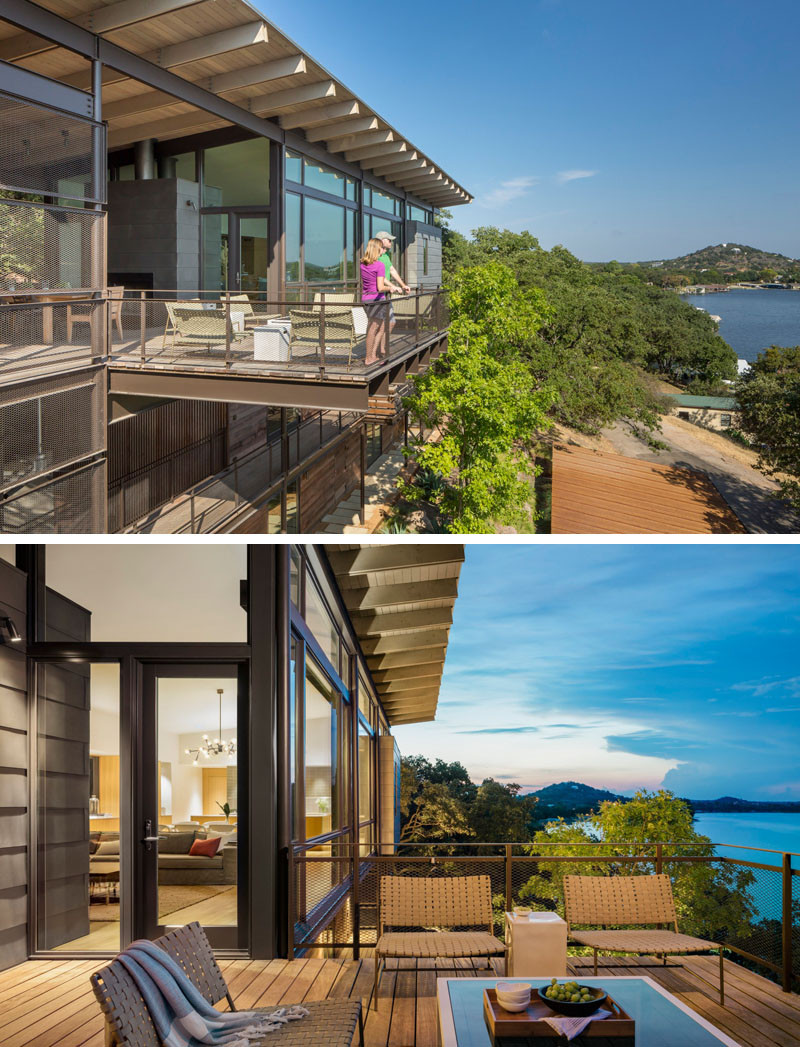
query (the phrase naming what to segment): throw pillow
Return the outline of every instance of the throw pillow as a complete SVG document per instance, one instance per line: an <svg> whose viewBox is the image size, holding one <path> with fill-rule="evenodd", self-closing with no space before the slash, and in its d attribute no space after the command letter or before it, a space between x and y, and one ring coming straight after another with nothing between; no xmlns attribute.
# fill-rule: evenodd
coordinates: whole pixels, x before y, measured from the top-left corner
<svg viewBox="0 0 800 1047"><path fill-rule="evenodd" d="M119 840L101 841L94 853L98 856L111 855L118 856L120 853L120 847Z"/></svg>
<svg viewBox="0 0 800 1047"><path fill-rule="evenodd" d="M212 858L216 855L219 847L220 839L215 837L215 839L195 840L191 846L189 853L192 856L202 856Z"/></svg>

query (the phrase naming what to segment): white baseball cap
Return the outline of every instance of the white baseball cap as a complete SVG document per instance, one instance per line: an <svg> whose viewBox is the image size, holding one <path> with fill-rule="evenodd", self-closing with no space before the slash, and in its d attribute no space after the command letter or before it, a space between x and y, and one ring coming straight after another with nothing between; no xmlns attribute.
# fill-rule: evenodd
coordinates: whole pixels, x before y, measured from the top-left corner
<svg viewBox="0 0 800 1047"><path fill-rule="evenodd" d="M396 240L396 237L387 231L382 231L375 234L375 238L381 240L385 239Z"/></svg>

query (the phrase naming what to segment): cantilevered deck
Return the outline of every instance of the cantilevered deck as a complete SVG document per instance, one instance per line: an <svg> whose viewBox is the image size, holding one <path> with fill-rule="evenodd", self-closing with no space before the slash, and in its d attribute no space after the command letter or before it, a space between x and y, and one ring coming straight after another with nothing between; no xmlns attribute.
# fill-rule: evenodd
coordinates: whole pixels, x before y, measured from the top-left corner
<svg viewBox="0 0 800 1047"><path fill-rule="evenodd" d="M399 961L399 966L387 970L381 979L377 1009L371 1006L373 960L326 959L313 956L290 961L222 960L220 964L239 1008L267 1006L337 997L360 998L365 1009L365 1039L367 1047L437 1047L436 977L486 976L465 959L456 970L433 961L420 961L418 971L411 961ZM800 995L783 993L780 987L733 962L725 961L726 1002L723 1008L718 1003L717 958L694 956L680 959L680 965L660 966L654 958L607 958L599 974L606 976L643 974L654 979L675 997L744 1047L795 1047L800 1041ZM4 1047L103 1047L103 1021L89 984L89 974L104 963L93 961L30 961L0 974ZM585 972L590 959L571 957L571 973Z"/></svg>

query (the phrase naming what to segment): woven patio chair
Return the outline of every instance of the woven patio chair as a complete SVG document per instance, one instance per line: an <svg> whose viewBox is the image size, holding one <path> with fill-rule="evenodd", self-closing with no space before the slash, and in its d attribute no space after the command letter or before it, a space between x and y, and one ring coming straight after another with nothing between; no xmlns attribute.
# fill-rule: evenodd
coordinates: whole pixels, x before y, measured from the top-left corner
<svg viewBox="0 0 800 1047"><path fill-rule="evenodd" d="M106 1047L162 1047L146 1005L129 973L117 959L110 964L93 974L90 979L94 992L106 1019ZM359 1043L363 1046L363 1024L360 1000L332 999L301 1004L311 1013L306 1016L264 1036L264 1047L350 1047L354 1040L355 1030L359 1029ZM153 943L165 950L179 965L208 1002L214 1005L225 998L231 1010L237 1010L204 931L197 921L167 933ZM272 1013L277 1007L253 1008L263 1014Z"/></svg>
<svg viewBox="0 0 800 1047"><path fill-rule="evenodd" d="M113 340L113 327L116 326L119 336L123 338L122 321L122 309L125 287L121 286L108 286L109 313L111 324L111 336ZM66 315L67 341L72 342L74 324L91 323L95 314L93 307L67 305Z"/></svg>
<svg viewBox="0 0 800 1047"><path fill-rule="evenodd" d="M355 330L352 308L338 306L330 308L326 305L324 312L324 341L326 358L343 356L347 353L347 366L350 370L353 351L359 340ZM289 315L291 323L289 352L291 357L297 352L310 351L319 355L323 317L322 310L291 310Z"/></svg>
<svg viewBox="0 0 800 1047"><path fill-rule="evenodd" d="M671 881L666 874L620 876L590 876L568 875L564 877L565 912L569 935L574 942L593 948L594 972L596 977L598 952L660 956L666 966L666 956L717 951L719 956L720 1004L724 1004L724 989L723 948L721 944L679 933ZM603 926L602 930L573 930L575 924ZM631 925L651 925L648 929L629 929ZM672 924L673 930L654 927L661 924Z"/></svg>
<svg viewBox="0 0 800 1047"><path fill-rule="evenodd" d="M376 1008L380 977L387 958L462 958L485 957L490 968L490 956L504 955L507 974L507 952L505 944L494 936L490 877L486 875L458 877L381 876L379 892L378 937L375 949L375 965L373 1003ZM440 930L385 932L385 927L423 927L452 928L446 931ZM451 930L457 927L484 927L488 930Z"/></svg>

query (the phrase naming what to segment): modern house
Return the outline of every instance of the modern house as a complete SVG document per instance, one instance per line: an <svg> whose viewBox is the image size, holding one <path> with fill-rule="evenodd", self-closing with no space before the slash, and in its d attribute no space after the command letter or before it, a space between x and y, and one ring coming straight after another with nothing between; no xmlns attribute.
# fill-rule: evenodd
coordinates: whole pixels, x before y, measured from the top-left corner
<svg viewBox="0 0 800 1047"><path fill-rule="evenodd" d="M349 913L360 858L394 851L399 787L399 759L391 727L434 718L464 548L459 545L403 545L388 546L190 545L1 545L0 556L0 970L32 957L110 956L136 937L155 937L164 926L200 920L214 946L242 957L284 957L298 939L331 940ZM294 854L327 861L288 883Z"/></svg>
<svg viewBox="0 0 800 1047"><path fill-rule="evenodd" d="M0 17L0 532L317 532L324 515L360 485L366 467L405 435L400 399L410 375L424 369L447 345L447 304L441 290L441 235L436 210L469 202L470 195L422 151L243 0L6 0ZM394 263L413 290L370 321L360 306L358 252L377 231L395 236Z"/></svg>
<svg viewBox="0 0 800 1047"><path fill-rule="evenodd" d="M674 403L677 417L704 427L722 431L732 427L738 408L737 402L734 397L711 396L696 396L680 394L669 394L669 399Z"/></svg>

